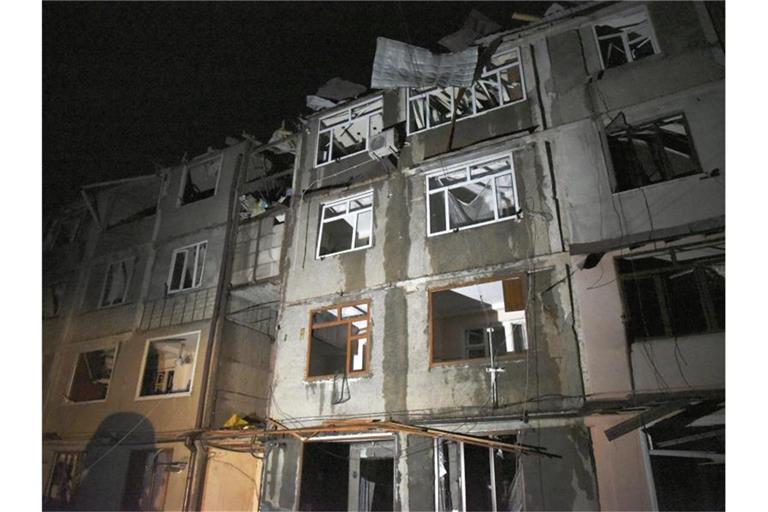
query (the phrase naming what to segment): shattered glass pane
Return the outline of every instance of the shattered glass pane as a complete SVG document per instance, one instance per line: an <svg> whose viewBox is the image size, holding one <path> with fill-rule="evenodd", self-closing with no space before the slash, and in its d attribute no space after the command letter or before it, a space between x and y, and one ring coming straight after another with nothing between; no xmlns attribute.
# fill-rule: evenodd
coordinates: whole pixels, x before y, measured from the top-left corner
<svg viewBox="0 0 768 512"><path fill-rule="evenodd" d="M318 311L318 312L314 312L312 322L316 324L335 321L339 319L338 314L338 309L336 308Z"/></svg>
<svg viewBox="0 0 768 512"><path fill-rule="evenodd" d="M454 101L457 114L457 119L473 115L474 113L474 101L473 99L472 88L466 88L462 97L459 101L455 101L459 93L459 89L455 89L454 96Z"/></svg>
<svg viewBox="0 0 768 512"><path fill-rule="evenodd" d="M505 104L517 101L524 98L521 74L519 66L500 71L499 75L501 80L501 87L503 95L503 101Z"/></svg>
<svg viewBox="0 0 768 512"><path fill-rule="evenodd" d="M470 166L470 178L479 178L491 174L500 173L509 170L511 167L508 157L476 165Z"/></svg>
<svg viewBox="0 0 768 512"><path fill-rule="evenodd" d="M474 90L477 108L478 112L496 107L501 105L501 93L497 73L494 73L489 76L484 76L477 81L474 86Z"/></svg>
<svg viewBox="0 0 768 512"><path fill-rule="evenodd" d="M336 127L333 131L333 143L331 153L331 159L335 160L364 150L366 149L367 132L368 117L354 119L351 123Z"/></svg>
<svg viewBox="0 0 768 512"><path fill-rule="evenodd" d="M67 398L74 402L84 402L98 400L102 400L106 397L114 363L116 348L98 350L79 354L73 378Z"/></svg>
<svg viewBox="0 0 768 512"><path fill-rule="evenodd" d="M430 228L430 234L442 232L446 230L445 215L445 191L440 191L442 192L434 193L429 195L429 202L430 220L429 224Z"/></svg>
<svg viewBox="0 0 768 512"><path fill-rule="evenodd" d="M317 328L313 328L311 334L311 345L309 361L308 376L313 377L329 375L342 374L346 372L347 345L347 324Z"/></svg>
<svg viewBox="0 0 768 512"><path fill-rule="evenodd" d="M352 249L353 233L353 225L350 217L342 217L323 224L322 229L322 235L320 245L319 255L323 256Z"/></svg>
<svg viewBox="0 0 768 512"><path fill-rule="evenodd" d="M641 12L602 22L594 27L597 37L605 69L614 67L652 55L656 53L653 42L650 24L645 14Z"/></svg>
<svg viewBox="0 0 768 512"><path fill-rule="evenodd" d="M431 128L449 122L452 116L452 105L453 105L451 93L453 89L449 88L447 89L437 90L437 91L428 95L429 117L429 124Z"/></svg>
<svg viewBox="0 0 768 512"><path fill-rule="evenodd" d="M426 100L425 96L420 98L414 98L409 101L410 116L409 119L409 132L414 133L427 127L426 122Z"/></svg>
<svg viewBox="0 0 768 512"><path fill-rule="evenodd" d="M429 178L428 182L430 190L434 190L439 188L448 186L468 180L467 179L467 174L465 169L449 172L434 175Z"/></svg>
<svg viewBox="0 0 768 512"><path fill-rule="evenodd" d="M351 371L365 371L366 362L365 359L367 339L365 338L351 340Z"/></svg>
<svg viewBox="0 0 768 512"><path fill-rule="evenodd" d="M368 309L368 305L364 303L348 306L344 306L341 313L343 319L359 316L367 315Z"/></svg>
<svg viewBox="0 0 768 512"><path fill-rule="evenodd" d="M454 229L495 219L493 193L490 179L485 179L454 188L448 189L448 205L450 228Z"/></svg>
<svg viewBox="0 0 768 512"><path fill-rule="evenodd" d="M354 247L359 248L364 247L370 244L372 224L372 211L368 210L359 214L358 213Z"/></svg>
<svg viewBox="0 0 768 512"><path fill-rule="evenodd" d="M515 203L515 193L511 174L496 177L495 181L497 197L498 217L503 218L513 216L517 214L517 206Z"/></svg>
<svg viewBox="0 0 768 512"><path fill-rule="evenodd" d="M605 68L615 67L629 62L624 46L623 40L621 36L618 36L599 40L600 50L602 55Z"/></svg>

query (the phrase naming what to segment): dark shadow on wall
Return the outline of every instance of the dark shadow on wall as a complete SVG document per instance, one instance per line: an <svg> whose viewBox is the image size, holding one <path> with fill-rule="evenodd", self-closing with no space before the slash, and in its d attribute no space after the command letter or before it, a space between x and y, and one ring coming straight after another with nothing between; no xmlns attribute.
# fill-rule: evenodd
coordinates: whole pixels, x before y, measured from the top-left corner
<svg viewBox="0 0 768 512"><path fill-rule="evenodd" d="M171 461L171 451L157 448L154 427L145 416L135 413L122 412L113 414L103 420L74 465L66 465L65 459L57 455L43 502L43 510L162 510L168 478L166 467Z"/></svg>

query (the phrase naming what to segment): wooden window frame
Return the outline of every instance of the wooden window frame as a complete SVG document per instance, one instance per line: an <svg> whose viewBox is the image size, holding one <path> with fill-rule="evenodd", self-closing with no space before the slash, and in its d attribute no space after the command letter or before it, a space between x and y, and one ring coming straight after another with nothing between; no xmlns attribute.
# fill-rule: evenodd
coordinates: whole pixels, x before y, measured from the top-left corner
<svg viewBox="0 0 768 512"><path fill-rule="evenodd" d="M312 337L313 329L343 325L347 324L346 359L346 377L365 377L371 374L370 367L372 336L371 307L371 299L349 302L313 309L309 313L309 328L307 334L307 352L305 370L305 381L316 381L333 379L336 374L330 374L313 376L309 376L312 345ZM352 342L358 339L367 339L364 358L366 369L354 371L351 369L352 351ZM342 308L361 305L367 305L367 314L342 319L341 314ZM317 323L313 322L314 315L321 312L336 310L337 320ZM351 330L352 323L364 320L368 323L365 334L352 335Z"/></svg>
<svg viewBox="0 0 768 512"><path fill-rule="evenodd" d="M530 348L531 338L528 331L529 322L527 288L527 274L523 273L515 273L510 275L498 276L483 278L478 280L460 281L453 282L450 284L434 288L428 289L428 332L429 354L429 369L438 367L462 365L486 365L490 363L491 357L475 358L465 358L448 361L434 361L434 352L433 305L432 297L434 293L452 289L475 285L498 281L503 282L507 280L518 279L522 279L525 308L525 331L526 351L509 353L501 355L495 357L496 360L514 360L526 357L527 352Z"/></svg>

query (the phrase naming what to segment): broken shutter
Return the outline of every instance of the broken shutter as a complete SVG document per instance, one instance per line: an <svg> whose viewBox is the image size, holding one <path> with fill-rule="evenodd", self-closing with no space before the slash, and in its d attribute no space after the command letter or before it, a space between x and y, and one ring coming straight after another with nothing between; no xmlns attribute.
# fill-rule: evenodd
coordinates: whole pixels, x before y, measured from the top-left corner
<svg viewBox="0 0 768 512"><path fill-rule="evenodd" d="M523 288L523 279L519 278L513 278L502 281L503 289L505 312L525 310L525 300Z"/></svg>

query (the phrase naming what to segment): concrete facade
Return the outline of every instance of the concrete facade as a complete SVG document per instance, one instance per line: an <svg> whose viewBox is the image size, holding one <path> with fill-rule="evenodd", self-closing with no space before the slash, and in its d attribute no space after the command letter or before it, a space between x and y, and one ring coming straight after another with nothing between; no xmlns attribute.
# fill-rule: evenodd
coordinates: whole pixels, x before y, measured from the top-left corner
<svg viewBox="0 0 768 512"><path fill-rule="evenodd" d="M455 121L418 128L418 105L406 88L376 91L311 115L298 133L275 145L246 140L149 177L85 187L83 204L71 207L51 228L43 282L57 296L55 312L44 319L44 493L49 495L61 454L80 454L80 484L73 503L81 509L118 509L135 498L137 449L152 450L156 507L171 510L669 510L697 493L699 509L721 509L720 479L724 466L725 251L724 52L721 11L701 2L588 2L558 11L520 28L479 38L474 44L511 59L497 75L499 91L506 75L508 100ZM197 339L190 390L177 394L144 397L142 374L152 341ZM83 353L116 347L106 398L75 403L70 395ZM268 435L268 428L316 428L339 422L380 420L443 433L434 439L412 431L351 431L307 437ZM253 440L219 446L211 438L233 414L260 419L262 445ZM114 263L124 261L134 269L121 302L104 307L105 277ZM182 291L175 270L181 248L190 259L204 242L205 258ZM625 23L637 27L642 43L631 49L629 35L598 31ZM516 443L544 452L524 454L485 447L484 442ZM346 129L366 134L364 144L328 123L347 115ZM617 65L608 40L635 56ZM680 460L713 462L705 468L674 466ZM683 478L697 471L707 494ZM201 189L192 190L185 181L194 168ZM635 167L621 166L630 146ZM92 470L107 460L111 471ZM387 150L375 146L387 134Z"/></svg>

